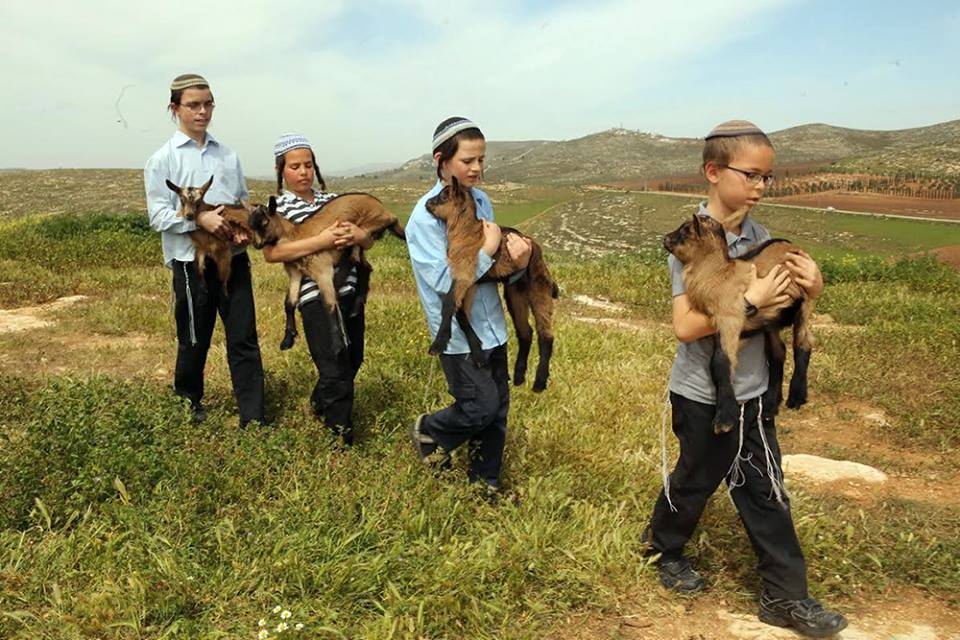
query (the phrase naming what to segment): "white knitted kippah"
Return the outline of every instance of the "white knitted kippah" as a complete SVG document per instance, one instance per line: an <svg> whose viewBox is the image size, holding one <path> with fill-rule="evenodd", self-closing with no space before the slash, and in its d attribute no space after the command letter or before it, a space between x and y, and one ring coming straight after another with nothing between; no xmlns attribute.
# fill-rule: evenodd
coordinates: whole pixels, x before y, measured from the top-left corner
<svg viewBox="0 0 960 640"><path fill-rule="evenodd" d="M190 73L177 76L172 82L170 87L171 91L183 90L184 89L196 86L209 86L208 81L200 75Z"/></svg>
<svg viewBox="0 0 960 640"><path fill-rule="evenodd" d="M291 150L299 148L303 148L312 149L310 143L304 136L297 134L284 134L278 138L274 146L274 154L277 158Z"/></svg>
<svg viewBox="0 0 960 640"><path fill-rule="evenodd" d="M453 120L443 127L436 130L433 137L432 150L436 151L438 147L458 133L468 129L475 128L479 130L478 126L467 118L458 118Z"/></svg>

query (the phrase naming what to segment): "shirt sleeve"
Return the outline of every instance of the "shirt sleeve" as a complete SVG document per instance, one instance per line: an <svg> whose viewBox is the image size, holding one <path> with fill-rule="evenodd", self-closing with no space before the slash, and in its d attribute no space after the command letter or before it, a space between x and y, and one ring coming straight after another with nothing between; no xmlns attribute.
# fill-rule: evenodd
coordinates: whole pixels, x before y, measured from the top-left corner
<svg viewBox="0 0 960 640"><path fill-rule="evenodd" d="M671 278L672 296L675 297L686 293L685 285L682 277L683 264L672 255L668 255L668 266Z"/></svg>
<svg viewBox="0 0 960 640"><path fill-rule="evenodd" d="M148 215L151 228L158 232L181 233L187 233L197 228L195 222L187 220L177 214L176 195L165 185L169 174L157 158L150 158L144 170L144 180Z"/></svg>
<svg viewBox="0 0 960 640"><path fill-rule="evenodd" d="M247 187L244 173L238 156L235 156L236 160L236 167L237 179L238 199L244 202L249 201L250 195Z"/></svg>

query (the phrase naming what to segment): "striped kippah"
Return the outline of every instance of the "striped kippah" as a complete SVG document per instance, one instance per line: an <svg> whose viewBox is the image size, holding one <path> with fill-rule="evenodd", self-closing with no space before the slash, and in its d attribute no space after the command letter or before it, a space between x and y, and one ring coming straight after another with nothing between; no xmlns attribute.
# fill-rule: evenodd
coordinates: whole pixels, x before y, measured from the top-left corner
<svg viewBox="0 0 960 640"><path fill-rule="evenodd" d="M310 143L304 136L297 134L284 134L278 138L274 146L274 154L276 159L293 149L302 148L312 149Z"/></svg>
<svg viewBox="0 0 960 640"><path fill-rule="evenodd" d="M720 124L713 128L706 137L705 140L722 137L736 137L750 135L766 135L758 126L751 122L744 120L732 120Z"/></svg>
<svg viewBox="0 0 960 640"><path fill-rule="evenodd" d="M467 118L457 117L450 120L436 130L433 137L432 149L435 151L445 142L457 134L465 130L475 128L479 130L478 126Z"/></svg>
<svg viewBox="0 0 960 640"><path fill-rule="evenodd" d="M176 77L172 82L170 87L171 91L183 90L190 87L199 86L209 86L208 81L199 74L184 74Z"/></svg>

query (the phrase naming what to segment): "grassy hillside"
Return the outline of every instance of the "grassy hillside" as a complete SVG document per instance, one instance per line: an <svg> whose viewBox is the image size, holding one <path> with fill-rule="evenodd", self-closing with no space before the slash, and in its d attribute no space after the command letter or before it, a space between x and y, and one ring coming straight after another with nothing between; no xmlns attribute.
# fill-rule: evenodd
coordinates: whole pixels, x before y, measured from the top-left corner
<svg viewBox="0 0 960 640"><path fill-rule="evenodd" d="M492 141L488 144L488 177L494 181L575 185L616 182L695 175L699 169L702 139L675 138L625 129L612 129L567 141L508 142ZM779 165L835 163L839 168L877 173L904 171L929 175L954 177L960 174L960 120L923 127L892 131L857 130L822 124L810 124L773 132L771 138L777 150ZM433 175L430 156L424 155L407 163L402 169L375 174L387 182L422 180Z"/></svg>
<svg viewBox="0 0 960 640"><path fill-rule="evenodd" d="M314 372L304 343L281 353L283 273L252 254L272 430L239 432L219 328L208 364L209 421L197 426L169 390L175 343L169 300L169 273L161 265L158 237L147 227L132 190L118 187L105 205L103 192L6 209L0 227L0 307L30 306L73 293L90 298L63 311L39 311L52 325L0 337L0 638L195 638L256 637L260 618L278 623L275 607L288 608L310 638L544 638L560 632L570 615L587 616L628 608L653 617L675 606L643 559L639 537L659 486L659 433L664 385L675 346L667 322L669 297L662 252L645 240L618 255L570 253L549 232L564 203L528 223L550 246L550 264L562 287L551 388L539 396L522 387L513 396L505 475L506 498L492 507L463 484L462 470L434 479L414 460L405 430L418 411L447 403L443 379L426 351L428 339L403 244L387 239L369 254L376 269L369 308L366 361L357 382L358 446L340 451L305 410ZM930 260L887 261L919 226L837 230L834 217L810 225L829 285L817 309L835 324L817 331L810 407L781 416L785 448L860 459L907 478L937 477L944 487L937 500L894 493L866 499L792 483L794 516L809 565L812 592L849 611L858 599L913 585L943 600L960 592L960 505L948 498L960 465L951 453L960 441L960 276ZM757 588L751 553L727 498L716 496L689 548L719 598L737 611L751 611ZM603 233L629 209L658 220L647 232L676 223L678 200L635 200L633 194L599 194L583 233ZM606 298L625 307L616 318L602 318L573 300L579 294ZM762 213L772 228L791 232L799 214ZM556 191L515 196L514 206L535 209ZM864 427L852 406L883 413L885 420ZM845 443L834 438L856 428L864 440ZM867 441L890 445L865 461ZM628 224L615 233L631 243ZM842 255L853 242L862 255Z"/></svg>

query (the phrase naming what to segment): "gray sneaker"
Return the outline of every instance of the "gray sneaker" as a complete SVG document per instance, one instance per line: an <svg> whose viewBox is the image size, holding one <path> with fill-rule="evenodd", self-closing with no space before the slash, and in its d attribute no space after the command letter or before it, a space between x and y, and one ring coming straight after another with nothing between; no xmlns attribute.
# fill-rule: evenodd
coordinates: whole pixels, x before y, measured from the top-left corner
<svg viewBox="0 0 960 640"><path fill-rule="evenodd" d="M410 434L411 440L419 458L423 462L427 462L429 457L438 449L438 444L434 438L421 430L423 422L428 414L422 412L416 418L410 430Z"/></svg>
<svg viewBox="0 0 960 640"><path fill-rule="evenodd" d="M701 575L693 569L688 559L681 557L680 558L662 559L658 562L658 577L662 585L668 589L681 593L695 593L705 589L705 583Z"/></svg>
<svg viewBox="0 0 960 640"><path fill-rule="evenodd" d="M818 638L830 637L842 631L848 624L844 616L837 612L826 609L817 601L811 598L800 600L775 599L765 593L761 597L758 618L764 623L776 626L791 628L802 635Z"/></svg>

